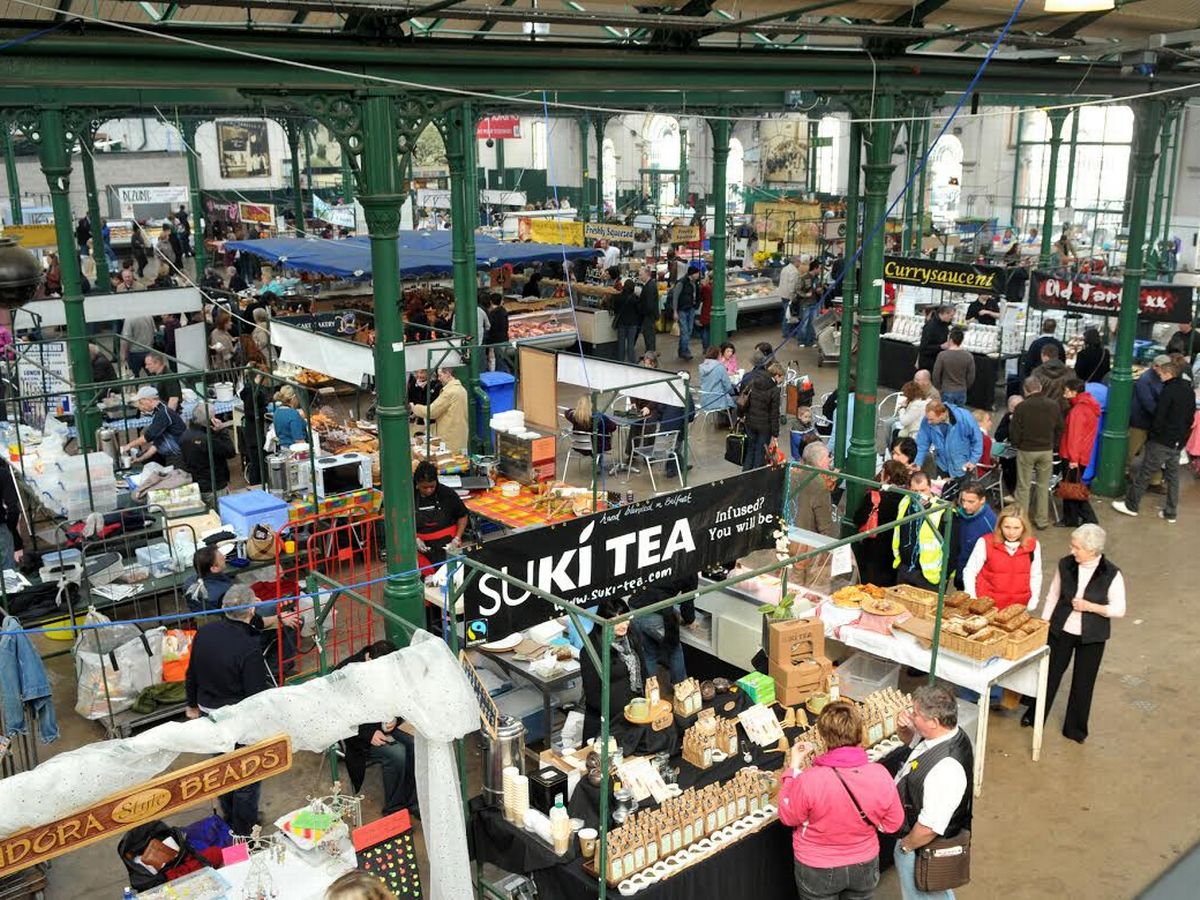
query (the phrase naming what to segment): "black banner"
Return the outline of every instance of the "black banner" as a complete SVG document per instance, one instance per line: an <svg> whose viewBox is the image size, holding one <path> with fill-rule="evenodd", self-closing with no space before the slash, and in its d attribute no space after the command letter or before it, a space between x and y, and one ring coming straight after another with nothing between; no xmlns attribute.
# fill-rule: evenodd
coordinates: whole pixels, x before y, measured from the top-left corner
<svg viewBox="0 0 1200 900"><path fill-rule="evenodd" d="M889 282L972 294L1002 294L1007 280L1007 270L1001 267L936 260L887 256L884 263L884 279Z"/></svg>
<svg viewBox="0 0 1200 900"><path fill-rule="evenodd" d="M738 476L670 493L558 525L518 533L482 545L468 554L471 558L582 607L593 607L605 598L639 594L657 583L666 582L771 546L782 504L783 482L782 469L762 468ZM494 640L563 614L563 610L490 574L477 574L462 594L469 637L473 639L486 635Z"/></svg>
<svg viewBox="0 0 1200 900"><path fill-rule="evenodd" d="M1118 315L1121 303L1122 285L1121 280L1092 277L1061 278L1044 272L1034 271L1031 277L1030 303L1034 308L1063 310L1100 315ZM1139 300L1139 315L1146 318L1179 323L1191 321L1193 302L1193 290L1191 286L1164 283L1142 282Z"/></svg>
<svg viewBox="0 0 1200 900"><path fill-rule="evenodd" d="M353 337L356 330L356 311L330 311L313 314L299 314L276 316L273 320L298 328L334 336Z"/></svg>

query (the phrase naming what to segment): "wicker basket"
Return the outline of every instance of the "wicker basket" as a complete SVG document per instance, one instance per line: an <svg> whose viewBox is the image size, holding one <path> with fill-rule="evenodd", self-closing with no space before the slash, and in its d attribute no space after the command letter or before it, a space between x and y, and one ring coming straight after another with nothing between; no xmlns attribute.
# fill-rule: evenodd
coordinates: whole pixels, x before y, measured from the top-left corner
<svg viewBox="0 0 1200 900"><path fill-rule="evenodd" d="M897 601L906 607L913 616L925 619L935 619L937 604L937 593L923 589L905 585L900 585L883 589L888 598Z"/></svg>
<svg viewBox="0 0 1200 900"><path fill-rule="evenodd" d="M972 659L984 661L994 657L1008 658L1006 654L1007 636L1002 635L985 642L979 642L963 636L943 631L941 633L940 646L942 650Z"/></svg>
<svg viewBox="0 0 1200 900"><path fill-rule="evenodd" d="M1048 643L1049 622L1045 620L1040 620L1038 628L1033 633L1017 637L1009 634L1006 643L1004 657L1009 660L1018 660Z"/></svg>

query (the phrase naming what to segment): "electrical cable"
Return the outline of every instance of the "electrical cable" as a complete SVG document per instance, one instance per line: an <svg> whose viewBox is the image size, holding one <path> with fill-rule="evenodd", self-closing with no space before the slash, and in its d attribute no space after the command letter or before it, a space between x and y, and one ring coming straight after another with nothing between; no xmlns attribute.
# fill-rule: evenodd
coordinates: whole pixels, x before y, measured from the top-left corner
<svg viewBox="0 0 1200 900"><path fill-rule="evenodd" d="M543 108L543 101L532 97L523 97L519 94L509 95L402 80L380 75L328 67L296 60L274 57L144 28L125 22L119 22L72 11L62 12L54 7L30 0L10 0L14 3L78 20L140 35L252 60L346 78L418 90L497 102L514 103ZM1200 81L1189 84L1121 96L1069 103L1040 106L1043 110L1073 109L1091 105L1124 104L1137 99L1144 99L1200 89ZM595 112L616 115L644 114L645 110L570 103L555 101L548 106L579 112ZM773 115L743 116L696 114L692 117L707 121L760 122ZM953 118L971 118L1008 115L1009 111L1005 108L962 114L956 109ZM910 121L908 117L894 117L886 120L870 118L850 120L859 124L871 124L884 122L903 123ZM932 114L911 121L949 121L946 115ZM989 63L999 44L993 42L983 64Z"/></svg>

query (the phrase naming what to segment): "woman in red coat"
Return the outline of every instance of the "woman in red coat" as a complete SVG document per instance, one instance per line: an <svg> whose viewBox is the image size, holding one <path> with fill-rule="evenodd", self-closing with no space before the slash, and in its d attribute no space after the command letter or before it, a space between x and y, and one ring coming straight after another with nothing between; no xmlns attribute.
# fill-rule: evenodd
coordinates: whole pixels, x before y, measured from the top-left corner
<svg viewBox="0 0 1200 900"><path fill-rule="evenodd" d="M1098 402L1086 389L1086 383L1075 377L1064 382L1063 397L1070 405L1060 443L1059 454L1065 468L1063 479L1080 482L1091 461L1102 412ZM1088 500L1064 500L1061 526L1073 528L1082 524L1096 524L1098 520Z"/></svg>
<svg viewBox="0 0 1200 900"><path fill-rule="evenodd" d="M1026 514L1017 505L1010 505L999 513L995 533L979 538L968 560L963 574L964 588L971 596L992 598L998 609L1019 603L1030 607L1038 601L1041 587L1041 549Z"/></svg>

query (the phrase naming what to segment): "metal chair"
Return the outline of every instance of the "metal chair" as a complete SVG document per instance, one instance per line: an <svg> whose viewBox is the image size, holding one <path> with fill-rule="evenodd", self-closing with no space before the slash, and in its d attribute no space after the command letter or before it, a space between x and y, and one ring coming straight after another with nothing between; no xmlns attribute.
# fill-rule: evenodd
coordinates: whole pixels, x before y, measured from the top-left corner
<svg viewBox="0 0 1200 900"><path fill-rule="evenodd" d="M902 393L897 391L885 396L877 407L876 448L878 453L886 453L898 420L898 406Z"/></svg>
<svg viewBox="0 0 1200 900"><path fill-rule="evenodd" d="M598 463L602 468L603 464L602 454L596 454L594 448L594 436L592 432L575 430L564 430L561 435L569 440L569 446L564 463L564 475L568 472L572 453L577 454L581 461L590 461L594 455L598 458Z"/></svg>
<svg viewBox="0 0 1200 900"><path fill-rule="evenodd" d="M641 458L646 463L653 490L658 492L653 472L653 465L673 462L682 488L683 478L680 463L675 447L679 432L678 430L654 432L654 434L638 436L633 439L632 452L634 457Z"/></svg>
<svg viewBox="0 0 1200 900"><path fill-rule="evenodd" d="M824 439L828 439L832 434L834 426L834 422L824 416L823 411L826 401L834 391L828 391L821 395L818 401L812 407L813 424L818 434Z"/></svg>
<svg viewBox="0 0 1200 900"><path fill-rule="evenodd" d="M705 397L710 399L719 396L719 392L705 391L696 387L693 391L693 404L698 415L703 418L703 422L706 426L711 416L726 416L730 427L733 428L735 407L731 406L720 408L705 408Z"/></svg>

